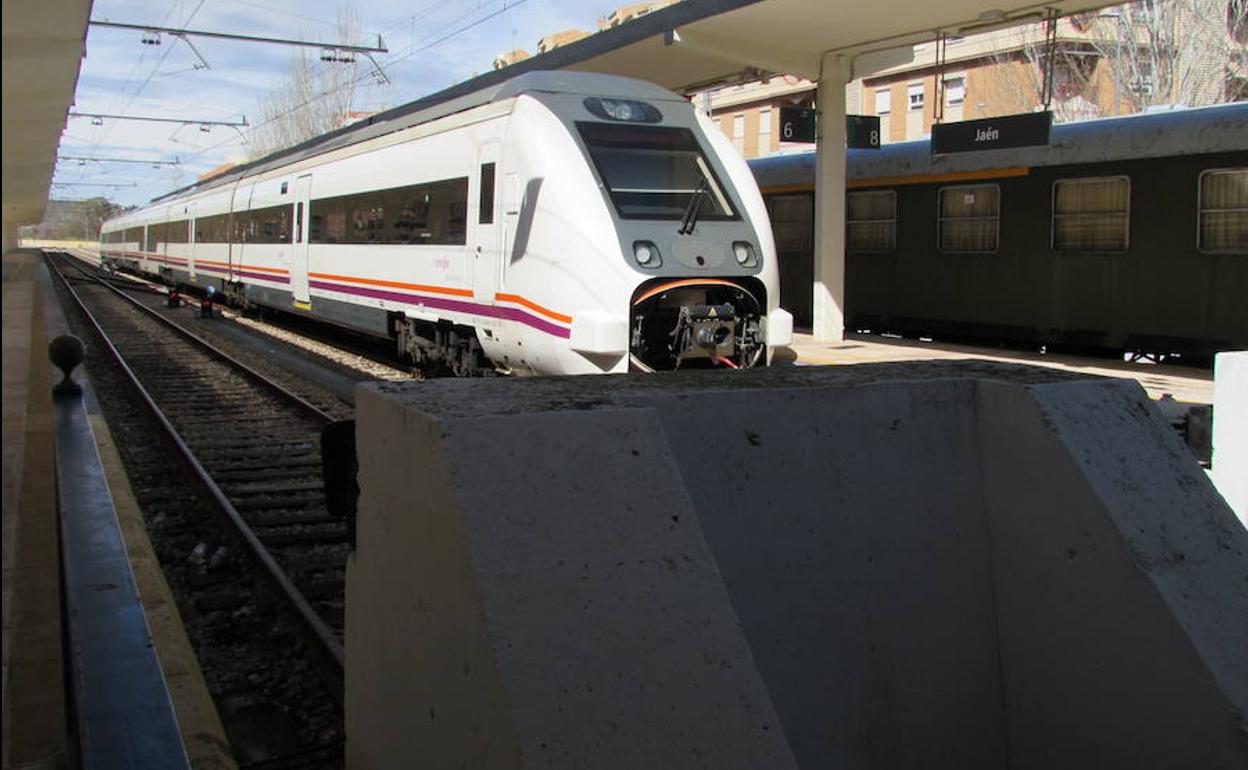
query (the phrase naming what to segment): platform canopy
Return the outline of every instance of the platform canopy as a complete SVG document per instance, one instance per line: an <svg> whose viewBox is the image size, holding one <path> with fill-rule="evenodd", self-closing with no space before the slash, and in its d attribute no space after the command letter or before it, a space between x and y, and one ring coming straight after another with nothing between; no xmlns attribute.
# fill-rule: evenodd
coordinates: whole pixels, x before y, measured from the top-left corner
<svg viewBox="0 0 1248 770"><path fill-rule="evenodd" d="M56 159L57 150L69 107L73 101L85 43L91 0L62 0L50 3L7 0L3 4L2 53L3 61L2 196L5 249L10 248L15 226L39 221L44 212Z"/></svg>
<svg viewBox="0 0 1248 770"><path fill-rule="evenodd" d="M913 45L935 39L939 34L963 36L1042 20L1049 8L1064 16L1111 5L1103 0L1054 0L1045 4L1005 0L687 0L527 60L479 79L500 78L535 69L584 70L640 78L685 94L782 73L816 81L819 119L815 205L814 335L823 341L841 340L844 322L845 136L845 85L851 80L913 61Z"/></svg>
<svg viewBox="0 0 1248 770"><path fill-rule="evenodd" d="M938 30L950 35L964 35L1039 21L1049 7L1066 16L1112 5L1104 0L1056 0L1045 4L1015 0L801 0L687 0L533 58L505 70L554 69L588 70L644 79L684 93L774 72L819 80L827 54L844 54L852 58L852 78L910 60L912 45L934 39Z"/></svg>

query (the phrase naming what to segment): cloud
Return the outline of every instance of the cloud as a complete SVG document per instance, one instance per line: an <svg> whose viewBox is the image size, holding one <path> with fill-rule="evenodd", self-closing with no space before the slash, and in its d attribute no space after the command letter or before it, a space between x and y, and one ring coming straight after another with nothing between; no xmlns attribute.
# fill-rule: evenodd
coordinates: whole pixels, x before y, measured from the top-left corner
<svg viewBox="0 0 1248 770"><path fill-rule="evenodd" d="M517 47L533 51L540 36L571 27L594 30L598 19L626 0L499 0L373 0L366 5L349 6L358 16L369 44L381 33L391 53L377 57L393 84L380 88L367 79L358 88L360 103L376 110L412 101L489 70L494 56ZM295 49L273 45L190 38L212 69L194 69L200 60L185 42L164 34L160 46L141 45L139 32L93 27L90 31L74 104L76 111L234 121L245 114L254 126L263 113L263 102L288 73ZM68 121L61 153L97 157L181 158L184 165L171 169L129 164L59 164L55 181L138 183L109 194L116 201L134 205L194 181L196 176L246 152L246 145L235 130L218 126L203 134L198 126L111 120L98 127L82 119ZM155 6L148 0L95 0L92 18L295 39L330 41L335 37L338 8L289 0L182 0L170 6ZM458 34L434 46L433 42L453 32ZM506 10L487 20L480 20L506 6Z"/></svg>

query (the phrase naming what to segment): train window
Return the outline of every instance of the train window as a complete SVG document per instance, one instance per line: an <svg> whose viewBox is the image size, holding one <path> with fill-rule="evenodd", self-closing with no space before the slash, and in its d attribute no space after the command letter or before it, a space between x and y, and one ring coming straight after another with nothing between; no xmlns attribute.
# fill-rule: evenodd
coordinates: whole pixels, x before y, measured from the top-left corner
<svg viewBox="0 0 1248 770"><path fill-rule="evenodd" d="M577 127L582 139L620 217L627 219L682 220L694 194L701 196L700 220L735 220L739 218L722 185L707 161L692 131L685 128L577 122Z"/></svg>
<svg viewBox="0 0 1248 770"><path fill-rule="evenodd" d="M1199 183L1199 207L1198 246L1202 252L1248 254L1248 168L1208 170L1201 173Z"/></svg>
<svg viewBox="0 0 1248 770"><path fill-rule="evenodd" d="M942 253L992 253L997 251L999 238L1000 187L993 185L966 185L940 188L938 214L938 248Z"/></svg>
<svg viewBox="0 0 1248 770"><path fill-rule="evenodd" d="M313 200L308 208L309 224L308 243L335 244L405 244L460 245L466 243L467 177Z"/></svg>
<svg viewBox="0 0 1248 770"><path fill-rule="evenodd" d="M143 227L126 228L124 239L127 244L131 245L137 251L143 250Z"/></svg>
<svg viewBox="0 0 1248 770"><path fill-rule="evenodd" d="M769 196L767 201L777 252L809 252L813 246L813 196L805 193Z"/></svg>
<svg viewBox="0 0 1248 770"><path fill-rule="evenodd" d="M1066 253L1121 253L1128 250L1130 183L1126 176L1067 179L1055 181L1053 189L1053 216L1050 246L1056 251Z"/></svg>
<svg viewBox="0 0 1248 770"><path fill-rule="evenodd" d="M235 213L233 242L268 245L289 243L290 239L290 206L286 204Z"/></svg>
<svg viewBox="0 0 1248 770"><path fill-rule="evenodd" d="M480 170L480 180L478 222L482 224L491 224L494 220L495 176L496 163L491 162L482 164Z"/></svg>
<svg viewBox="0 0 1248 770"><path fill-rule="evenodd" d="M187 231L187 221L178 221L176 222L165 223L152 226L157 234L154 240L157 245L164 243L186 243Z"/></svg>
<svg viewBox="0 0 1248 770"><path fill-rule="evenodd" d="M896 250L897 204L896 192L892 190L852 192L847 194L847 247L849 251L866 252L886 252Z"/></svg>
<svg viewBox="0 0 1248 770"><path fill-rule="evenodd" d="M206 217L199 217L194 220L195 239L196 243L225 243L229 241L229 214L220 214Z"/></svg>

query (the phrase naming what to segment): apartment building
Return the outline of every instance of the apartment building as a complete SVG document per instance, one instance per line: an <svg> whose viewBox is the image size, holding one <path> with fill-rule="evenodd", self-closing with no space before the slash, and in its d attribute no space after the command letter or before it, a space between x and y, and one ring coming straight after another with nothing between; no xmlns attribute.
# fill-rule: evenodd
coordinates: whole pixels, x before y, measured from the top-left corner
<svg viewBox="0 0 1248 770"><path fill-rule="evenodd" d="M1248 99L1248 3L1244 0L1165 0L1147 7L1121 6L1058 20L1053 46L1050 108L1058 123L1137 112L1150 106L1172 104L1193 106ZM930 136L932 124L1036 111L1045 106L1047 55L1044 24L1038 23L1008 29L958 35L915 46L913 61L851 82L847 88L848 113L879 116L883 143L909 141ZM777 130L781 106L814 107L815 84L789 75L723 88L695 98L747 159L806 145L787 143Z"/></svg>

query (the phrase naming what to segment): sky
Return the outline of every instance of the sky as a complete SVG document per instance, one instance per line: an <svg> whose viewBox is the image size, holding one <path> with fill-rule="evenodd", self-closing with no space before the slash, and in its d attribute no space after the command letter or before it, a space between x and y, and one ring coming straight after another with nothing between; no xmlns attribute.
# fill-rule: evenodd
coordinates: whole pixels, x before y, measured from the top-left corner
<svg viewBox="0 0 1248 770"><path fill-rule="evenodd" d="M144 45L141 31L90 27L72 111L229 122L248 121L249 129L215 126L205 133L198 124L154 123L105 119L100 126L85 118L68 119L58 154L101 159L179 160L176 166L68 160L60 160L53 182L74 184L52 187L52 198L84 198L102 195L124 205L142 204L156 196L194 182L197 176L226 162L243 160L248 154L247 138L261 118L265 100L280 85L298 48L191 36L189 42L162 34L160 45ZM537 39L549 33L571 28L597 30L597 20L629 0L371 0L367 2L300 2L296 0L95 0L91 19L322 42L335 40L339 13L350 8L359 18L368 44L374 46L379 33L389 51L376 57L391 82L381 85L359 68L365 78L357 92L357 109L376 110L409 102L491 69L494 56L519 47L535 53ZM343 66L320 62L317 49L309 50L318 67ZM105 184L126 185L118 188L96 187Z"/></svg>

